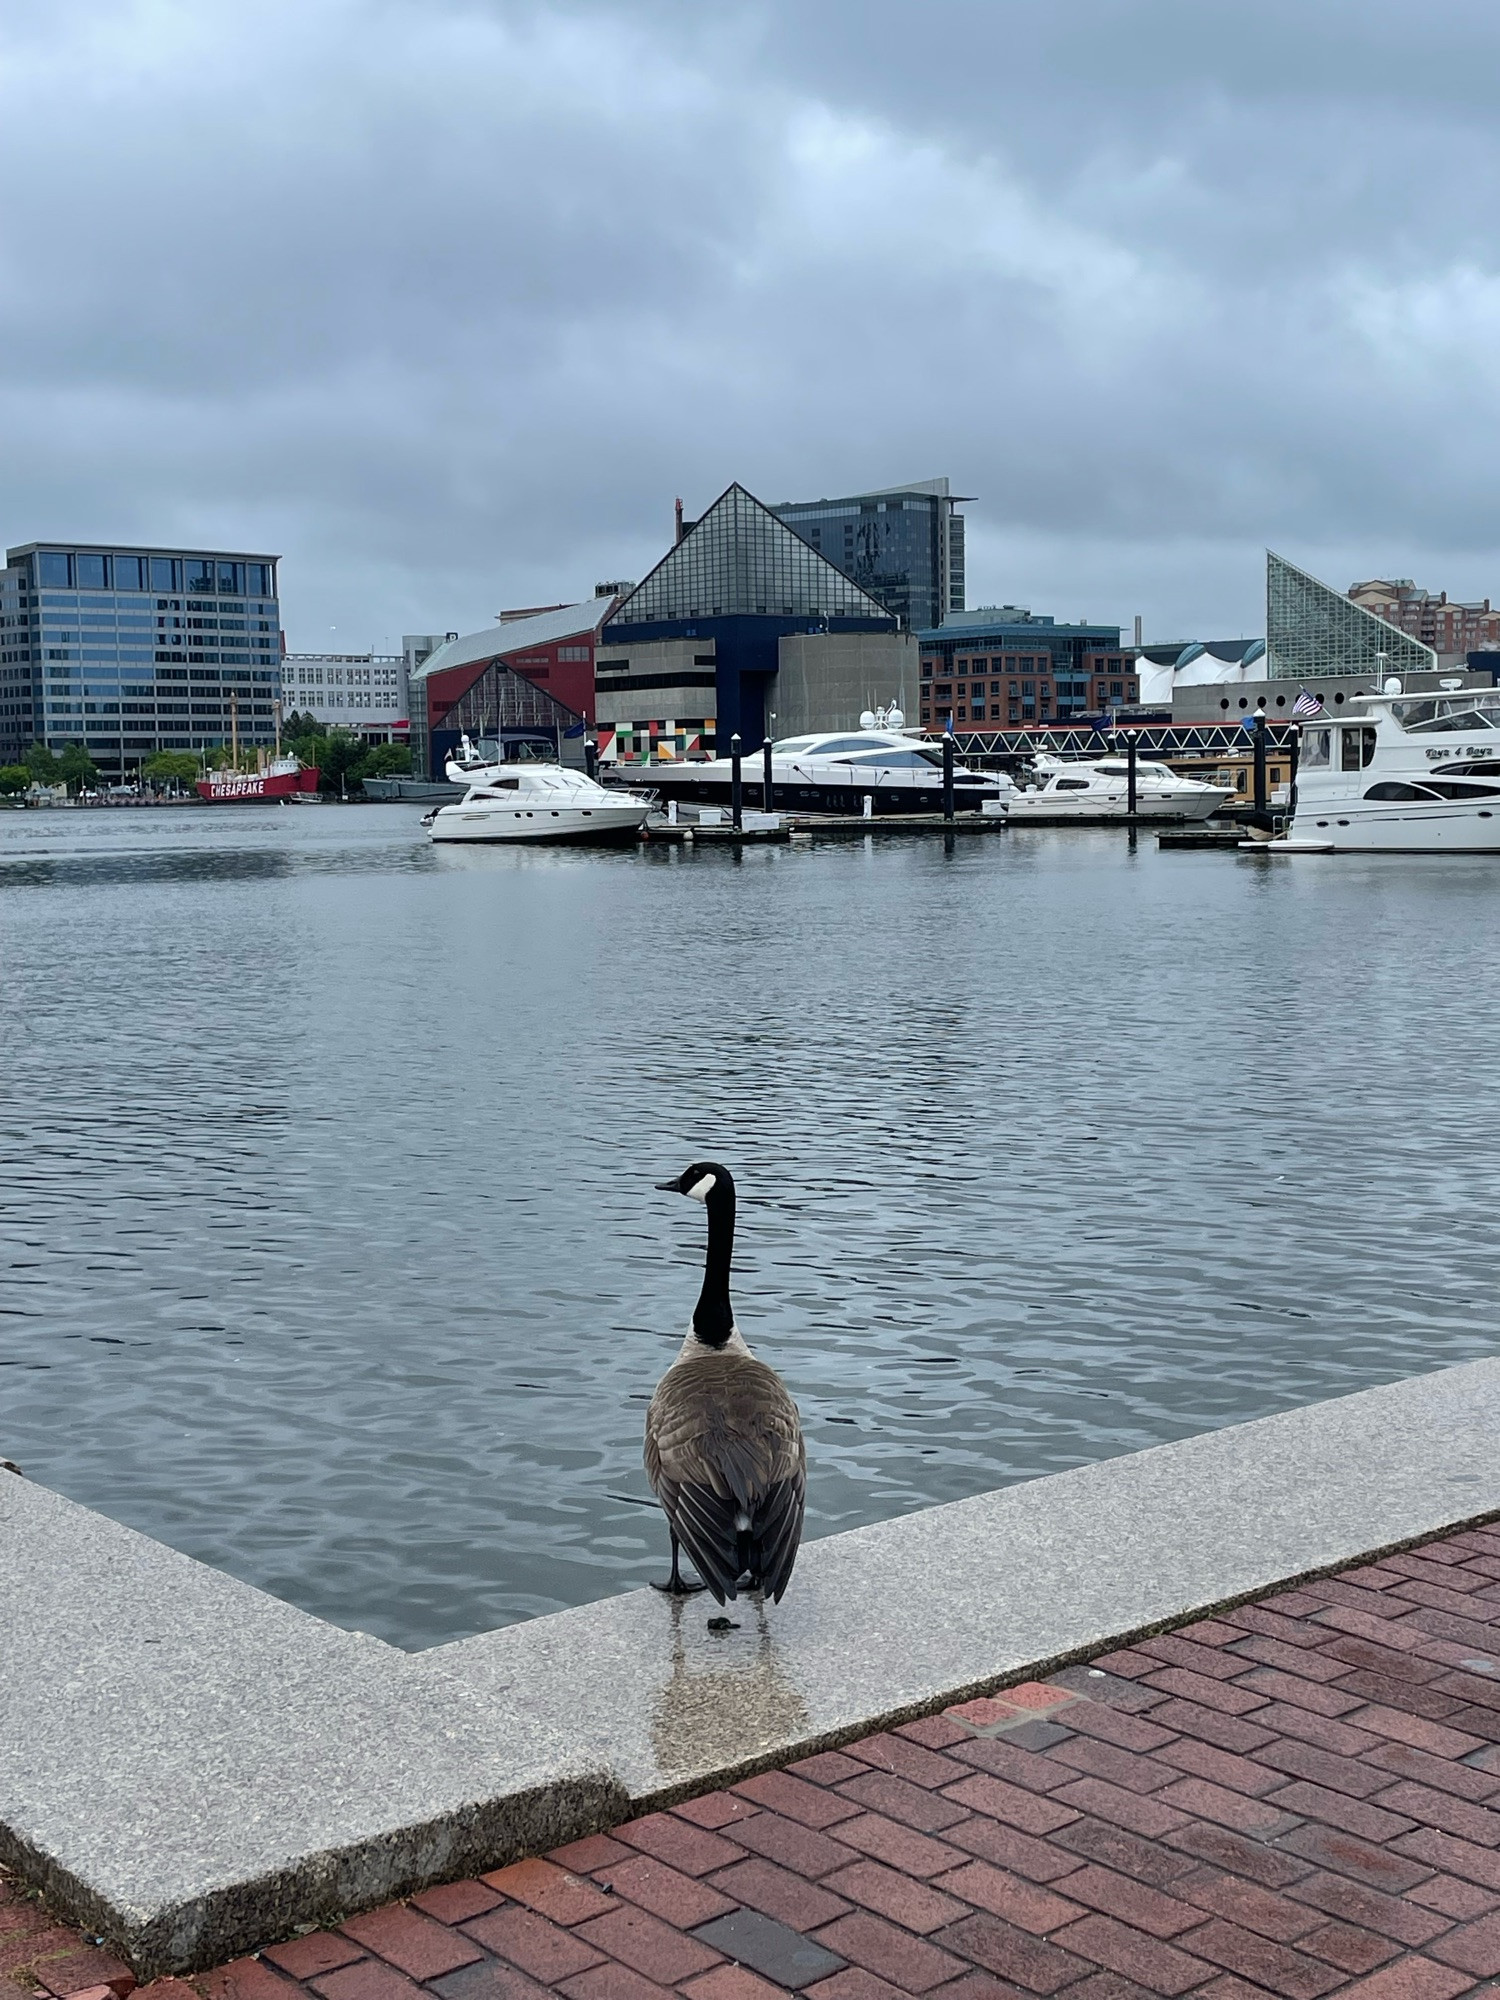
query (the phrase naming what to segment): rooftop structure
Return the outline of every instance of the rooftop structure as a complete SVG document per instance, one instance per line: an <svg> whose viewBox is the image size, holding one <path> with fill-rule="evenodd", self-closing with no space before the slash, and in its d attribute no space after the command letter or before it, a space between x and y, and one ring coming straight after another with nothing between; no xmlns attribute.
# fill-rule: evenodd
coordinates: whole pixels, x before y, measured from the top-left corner
<svg viewBox="0 0 1500 2000"><path fill-rule="evenodd" d="M770 510L793 527L816 550L900 619L903 629L915 631L941 623L945 617L963 610L965 593L965 521L958 508L965 496L952 495L947 477L842 498L779 504Z"/></svg>
<svg viewBox="0 0 1500 2000"><path fill-rule="evenodd" d="M272 742L279 691L281 640L275 556L34 541L9 549L0 579L0 763L14 761L36 740L56 750L80 743L107 778L122 779L158 749L197 750L229 740L232 730L250 747Z"/></svg>
<svg viewBox="0 0 1500 2000"><path fill-rule="evenodd" d="M1375 676L1435 671L1439 664L1435 650L1269 550L1266 579L1268 673L1271 679L1305 679L1350 674Z"/></svg>

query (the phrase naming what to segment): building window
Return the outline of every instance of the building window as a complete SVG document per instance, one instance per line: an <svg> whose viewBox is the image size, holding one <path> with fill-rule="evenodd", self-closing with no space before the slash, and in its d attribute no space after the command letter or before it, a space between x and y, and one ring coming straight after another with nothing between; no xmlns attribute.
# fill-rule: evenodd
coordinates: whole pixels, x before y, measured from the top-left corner
<svg viewBox="0 0 1500 2000"><path fill-rule="evenodd" d="M1120 698L1123 694L1123 684L1119 681L1112 681L1110 685L1110 692L1113 697Z"/></svg>
<svg viewBox="0 0 1500 2000"><path fill-rule="evenodd" d="M45 551L39 553L37 559L38 582L45 587L69 588L72 581L70 573L68 556L63 553Z"/></svg>
<svg viewBox="0 0 1500 2000"><path fill-rule="evenodd" d="M952 683L946 683L935 686L934 695L937 700L943 701L952 697Z"/></svg>
<svg viewBox="0 0 1500 2000"><path fill-rule="evenodd" d="M977 722L985 719L985 710L982 704L974 703L972 710L972 719Z"/></svg>
<svg viewBox="0 0 1500 2000"><path fill-rule="evenodd" d="M961 705L957 710L957 720L962 721L967 720L967 712L965 707Z"/></svg>
<svg viewBox="0 0 1500 2000"><path fill-rule="evenodd" d="M990 696L998 696L1001 692L1001 683L998 681L991 681L989 687Z"/></svg>

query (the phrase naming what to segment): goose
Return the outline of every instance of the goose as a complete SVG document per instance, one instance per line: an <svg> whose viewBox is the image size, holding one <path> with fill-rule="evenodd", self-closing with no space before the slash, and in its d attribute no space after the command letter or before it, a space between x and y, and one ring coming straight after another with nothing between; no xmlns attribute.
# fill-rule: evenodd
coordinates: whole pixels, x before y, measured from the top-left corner
<svg viewBox="0 0 1500 2000"><path fill-rule="evenodd" d="M743 1579L778 1603L789 1582L798 1549L804 1513L806 1457L797 1408L776 1371L753 1355L734 1322L728 1286L735 1222L735 1184L727 1168L716 1162L694 1162L678 1178L656 1185L705 1204L709 1233L703 1285L684 1344L655 1391L646 1419L645 1460L648 1479L667 1517L671 1540L671 1578L655 1587L676 1597L707 1587L721 1605L735 1598ZM704 1581L686 1584L679 1572L679 1550L685 1549Z"/></svg>

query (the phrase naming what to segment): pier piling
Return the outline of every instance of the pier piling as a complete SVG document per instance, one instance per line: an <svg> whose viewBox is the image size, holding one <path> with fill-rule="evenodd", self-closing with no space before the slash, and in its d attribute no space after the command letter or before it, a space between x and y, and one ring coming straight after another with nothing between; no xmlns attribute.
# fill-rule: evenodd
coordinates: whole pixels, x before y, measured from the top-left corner
<svg viewBox="0 0 1500 2000"><path fill-rule="evenodd" d="M731 738L731 760L732 768L731 791L731 818L733 827L738 833L742 828L742 748L740 735L736 731Z"/></svg>
<svg viewBox="0 0 1500 2000"><path fill-rule="evenodd" d="M951 822L955 816L954 759L954 740L951 731L944 733L942 747L943 764L942 787L944 820Z"/></svg>
<svg viewBox="0 0 1500 2000"><path fill-rule="evenodd" d="M1266 717L1264 711L1257 711L1253 731L1253 802L1257 825L1264 826L1269 825L1269 807L1266 754Z"/></svg>
<svg viewBox="0 0 1500 2000"><path fill-rule="evenodd" d="M773 748L771 739L768 735L764 740L762 748L763 762L763 810L768 813L774 811L774 792L772 762L772 754Z"/></svg>

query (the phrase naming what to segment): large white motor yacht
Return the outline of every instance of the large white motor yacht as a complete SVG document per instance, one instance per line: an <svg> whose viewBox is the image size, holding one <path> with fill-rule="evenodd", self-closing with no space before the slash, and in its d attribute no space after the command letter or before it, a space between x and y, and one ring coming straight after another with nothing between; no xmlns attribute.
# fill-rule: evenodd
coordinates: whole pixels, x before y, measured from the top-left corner
<svg viewBox="0 0 1500 2000"><path fill-rule="evenodd" d="M868 795L874 815L937 813L943 808L942 747L895 726L808 734L775 742L771 748L774 806L784 811L859 814ZM720 806L732 802L732 759L720 756L708 761L667 763L651 767L647 782L664 800ZM954 763L955 810L978 811L988 801L1006 801L1012 794L1011 782L1003 772L979 773ZM763 750L742 757L742 798L746 805L763 805Z"/></svg>
<svg viewBox="0 0 1500 2000"><path fill-rule="evenodd" d="M1285 839L1262 843L1265 851L1320 851L1500 853L1500 691L1471 689L1407 695L1393 678L1381 693L1350 696L1346 712L1337 719L1321 718L1303 725L1293 821Z"/></svg>
<svg viewBox="0 0 1500 2000"><path fill-rule="evenodd" d="M1035 784L1013 792L1006 817L1014 823L1069 821L1106 821L1126 816L1129 809L1128 762L1122 754L1091 760L1066 761L1039 754L1033 764ZM1203 820L1236 796L1231 789L1180 776L1164 764L1137 759L1135 817L1169 820Z"/></svg>
<svg viewBox="0 0 1500 2000"><path fill-rule="evenodd" d="M447 761L448 779L468 786L464 797L423 816L435 842L599 842L637 837L651 809L651 799L634 793L605 789L582 773L550 762L485 762L465 735L460 756Z"/></svg>

